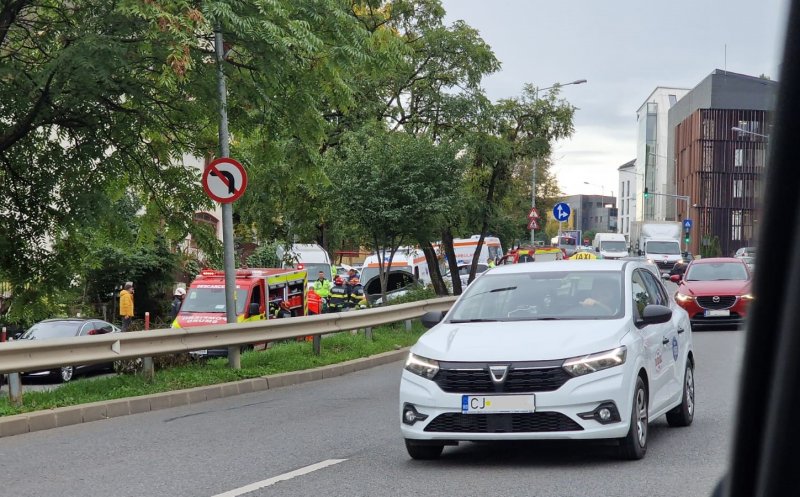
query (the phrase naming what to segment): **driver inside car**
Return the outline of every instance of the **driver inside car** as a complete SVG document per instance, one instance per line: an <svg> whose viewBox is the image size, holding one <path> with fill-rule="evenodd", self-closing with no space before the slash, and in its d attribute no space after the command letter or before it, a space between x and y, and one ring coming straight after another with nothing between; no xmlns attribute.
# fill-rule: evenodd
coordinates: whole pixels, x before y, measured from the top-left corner
<svg viewBox="0 0 800 497"><path fill-rule="evenodd" d="M610 316L616 314L617 310L617 304L619 300L619 285L615 280L609 279L596 279L593 283L591 293L589 297L580 302L581 306L588 308L593 308L599 311Z"/></svg>

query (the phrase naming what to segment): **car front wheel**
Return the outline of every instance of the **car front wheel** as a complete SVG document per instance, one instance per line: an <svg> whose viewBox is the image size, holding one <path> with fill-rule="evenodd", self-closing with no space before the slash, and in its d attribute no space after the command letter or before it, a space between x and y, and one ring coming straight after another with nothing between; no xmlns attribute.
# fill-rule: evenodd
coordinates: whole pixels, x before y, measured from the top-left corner
<svg viewBox="0 0 800 497"><path fill-rule="evenodd" d="M406 439L405 443L407 451L410 457L416 460L431 460L439 458L443 450L444 446L443 444L422 444L413 440Z"/></svg>
<svg viewBox="0 0 800 497"><path fill-rule="evenodd" d="M66 366L60 368L57 373L57 379L63 383L66 383L72 380L74 375L74 367L70 366Z"/></svg>
<svg viewBox="0 0 800 497"><path fill-rule="evenodd" d="M619 453L622 458L630 460L636 460L641 459L645 456L647 449L648 423L648 395L647 390L641 377L637 377L633 398L630 419L630 427L627 436L620 440Z"/></svg>
<svg viewBox="0 0 800 497"><path fill-rule="evenodd" d="M688 359L684 377L682 403L667 413L667 420L669 425L673 427L683 427L691 425L693 419L695 407L695 395L693 371L693 364Z"/></svg>

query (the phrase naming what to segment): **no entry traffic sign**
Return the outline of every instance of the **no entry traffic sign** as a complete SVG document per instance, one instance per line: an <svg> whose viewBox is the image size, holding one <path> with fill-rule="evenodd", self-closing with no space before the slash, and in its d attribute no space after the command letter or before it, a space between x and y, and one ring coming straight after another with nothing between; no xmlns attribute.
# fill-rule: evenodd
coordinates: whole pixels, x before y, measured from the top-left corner
<svg viewBox="0 0 800 497"><path fill-rule="evenodd" d="M202 184L205 191L210 198L221 203L231 203L238 199L245 191L247 184L247 175L242 165L237 161L231 158L224 157L215 160L208 165L205 169L202 178Z"/></svg>

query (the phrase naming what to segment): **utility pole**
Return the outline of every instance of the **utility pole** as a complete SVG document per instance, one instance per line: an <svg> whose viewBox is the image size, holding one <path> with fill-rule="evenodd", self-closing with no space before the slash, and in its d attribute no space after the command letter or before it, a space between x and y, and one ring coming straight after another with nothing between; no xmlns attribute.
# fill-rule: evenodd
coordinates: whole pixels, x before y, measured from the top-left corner
<svg viewBox="0 0 800 497"><path fill-rule="evenodd" d="M533 170L532 175L532 194L531 205L532 209L536 207L535 205L536 189L536 170L538 162L537 158L535 156L532 160L532 166ZM535 230L533 227L530 234L531 240L531 245L535 247ZM537 98L538 96L538 88L537 90Z"/></svg>
<svg viewBox="0 0 800 497"><path fill-rule="evenodd" d="M225 292L226 316L228 325L237 322L235 294L235 275L232 203L222 203L222 219L223 235ZM219 126L219 141L220 157L229 157L230 153L227 108L227 95L226 82L223 67L225 55L223 44L223 37L221 25L218 20L215 26L215 48L217 68L220 122ZM241 369L241 356L239 346L230 346L228 350L228 365L233 369Z"/></svg>

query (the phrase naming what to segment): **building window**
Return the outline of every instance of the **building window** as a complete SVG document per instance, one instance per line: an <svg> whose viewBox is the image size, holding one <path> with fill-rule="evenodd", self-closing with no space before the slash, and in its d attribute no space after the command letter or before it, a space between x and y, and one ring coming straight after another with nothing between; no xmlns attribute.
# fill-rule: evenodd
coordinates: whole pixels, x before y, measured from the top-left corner
<svg viewBox="0 0 800 497"><path fill-rule="evenodd" d="M713 144L709 142L703 142L702 159L702 171L713 171Z"/></svg>
<svg viewBox="0 0 800 497"><path fill-rule="evenodd" d="M732 194L733 198L742 198L743 194L743 180L739 179L735 179L734 181L733 179L733 190Z"/></svg>
<svg viewBox="0 0 800 497"><path fill-rule="evenodd" d="M743 230L744 240L748 241L753 239L753 232L752 211L746 209L743 216Z"/></svg>
<svg viewBox="0 0 800 497"><path fill-rule="evenodd" d="M731 241L738 241L742 240L742 210L733 210L731 213Z"/></svg>
<svg viewBox="0 0 800 497"><path fill-rule="evenodd" d="M674 106L677 102L677 96L673 94L669 94L668 97L669 101L669 105L670 107Z"/></svg>
<svg viewBox="0 0 800 497"><path fill-rule="evenodd" d="M763 168L765 164L765 160L766 152L764 149L757 149L753 151L754 166L757 168Z"/></svg>
<svg viewBox="0 0 800 497"><path fill-rule="evenodd" d="M713 119L704 119L702 123L703 131L702 138L707 139L714 139L715 123Z"/></svg>
<svg viewBox="0 0 800 497"><path fill-rule="evenodd" d="M735 150L734 161L734 166L737 167L742 167L744 162L744 150L742 149L737 149Z"/></svg>
<svg viewBox="0 0 800 497"><path fill-rule="evenodd" d="M629 179L627 182L627 196L631 196L630 181Z"/></svg>

